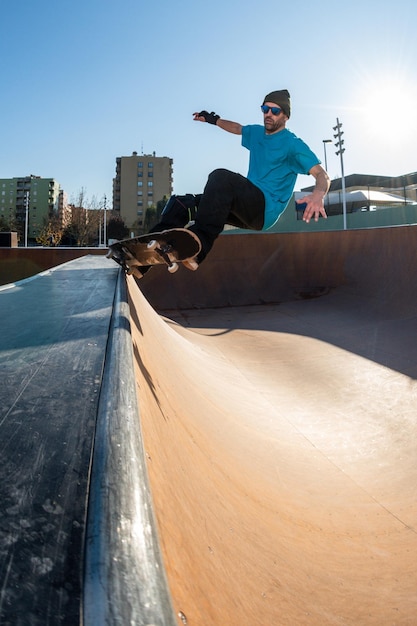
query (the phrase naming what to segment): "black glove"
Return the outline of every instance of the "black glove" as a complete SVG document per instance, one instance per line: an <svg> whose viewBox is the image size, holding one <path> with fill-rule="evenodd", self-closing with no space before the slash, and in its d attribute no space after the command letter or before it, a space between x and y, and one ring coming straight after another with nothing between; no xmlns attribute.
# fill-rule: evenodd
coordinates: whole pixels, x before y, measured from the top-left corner
<svg viewBox="0 0 417 626"><path fill-rule="evenodd" d="M199 116L204 118L206 122L211 124L216 125L218 119L221 117L213 112L209 113L207 111L203 110L198 114Z"/></svg>

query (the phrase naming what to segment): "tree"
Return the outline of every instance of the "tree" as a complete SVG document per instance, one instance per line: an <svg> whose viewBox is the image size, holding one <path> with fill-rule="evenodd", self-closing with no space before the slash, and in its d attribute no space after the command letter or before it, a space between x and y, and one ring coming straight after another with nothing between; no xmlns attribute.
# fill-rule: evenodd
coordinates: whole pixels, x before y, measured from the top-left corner
<svg viewBox="0 0 417 626"><path fill-rule="evenodd" d="M164 196L163 199L157 202L156 206L152 206L147 208L143 225L141 229L144 234L148 232L161 221L161 215L166 204L168 200L167 196Z"/></svg>
<svg viewBox="0 0 417 626"><path fill-rule="evenodd" d="M39 234L36 238L36 242L46 247L57 246L59 245L62 239L64 232L62 227L61 222L58 216L54 216L48 220L45 219L43 227L40 230Z"/></svg>
<svg viewBox="0 0 417 626"><path fill-rule="evenodd" d="M145 217L143 225L143 232L146 233L155 225L158 223L157 216L157 209L155 206L151 206L146 210Z"/></svg>
<svg viewBox="0 0 417 626"><path fill-rule="evenodd" d="M122 218L118 215L112 215L109 220L107 226L107 233L108 239L114 239L121 240L129 237L129 230L126 225Z"/></svg>
<svg viewBox="0 0 417 626"><path fill-rule="evenodd" d="M5 217L1 216L0 217L0 232L8 232L11 230L9 222Z"/></svg>
<svg viewBox="0 0 417 626"><path fill-rule="evenodd" d="M22 238L21 237L21 230L19 227L18 220L17 222L16 217L11 215L8 219L4 216L0 216L0 232L9 232L11 231L18 232L18 239Z"/></svg>
<svg viewBox="0 0 417 626"><path fill-rule="evenodd" d="M71 219L64 232L63 240L68 244L79 246L87 246L97 244L99 226L102 212L98 210L97 201L94 196L90 202L86 195L84 188L82 188L77 197L76 203L71 206Z"/></svg>

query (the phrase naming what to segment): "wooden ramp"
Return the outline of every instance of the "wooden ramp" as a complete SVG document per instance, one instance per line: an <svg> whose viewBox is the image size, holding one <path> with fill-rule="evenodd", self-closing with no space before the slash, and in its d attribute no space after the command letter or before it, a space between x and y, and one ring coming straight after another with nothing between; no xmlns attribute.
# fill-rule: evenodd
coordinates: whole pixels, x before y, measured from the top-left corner
<svg viewBox="0 0 417 626"><path fill-rule="evenodd" d="M178 623L189 626L412 625L417 617L417 453L416 449L417 351L416 227L363 231L288 235L230 236L219 238L211 258L194 274L184 270L173 276L164 275L164 268L154 268L138 285L132 277L128 279L137 386L145 448L163 555Z"/></svg>

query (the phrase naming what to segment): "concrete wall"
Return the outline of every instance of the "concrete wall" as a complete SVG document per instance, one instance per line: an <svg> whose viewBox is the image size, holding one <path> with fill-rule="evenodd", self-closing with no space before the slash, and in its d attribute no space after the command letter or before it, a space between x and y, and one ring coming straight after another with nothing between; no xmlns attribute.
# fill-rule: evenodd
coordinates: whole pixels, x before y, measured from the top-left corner
<svg viewBox="0 0 417 626"><path fill-rule="evenodd" d="M24 279L71 260L88 255L103 255L107 253L107 249L93 248L51 248L30 247L26 248L0 248L0 284L2 285Z"/></svg>

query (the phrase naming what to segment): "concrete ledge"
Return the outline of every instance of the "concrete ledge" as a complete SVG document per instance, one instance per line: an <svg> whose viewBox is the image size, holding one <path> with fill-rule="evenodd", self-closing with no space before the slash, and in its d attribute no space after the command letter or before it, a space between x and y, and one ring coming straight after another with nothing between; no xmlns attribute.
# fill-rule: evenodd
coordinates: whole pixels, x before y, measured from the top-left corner
<svg viewBox="0 0 417 626"><path fill-rule="evenodd" d="M120 272L101 392L95 441L88 515L86 562L84 625L102 626L106 624L127 624L176 626L160 553L146 468L138 411L130 329L130 317L124 275Z"/></svg>
<svg viewBox="0 0 417 626"><path fill-rule="evenodd" d="M0 289L0 443L0 623L6 626L54 626L83 623L84 577L86 571L84 623L100 625L122 623L151 624L172 624L169 599L158 551L147 484L136 402L128 318L123 275L117 265L102 256L89 256L66 263L34 277Z"/></svg>

